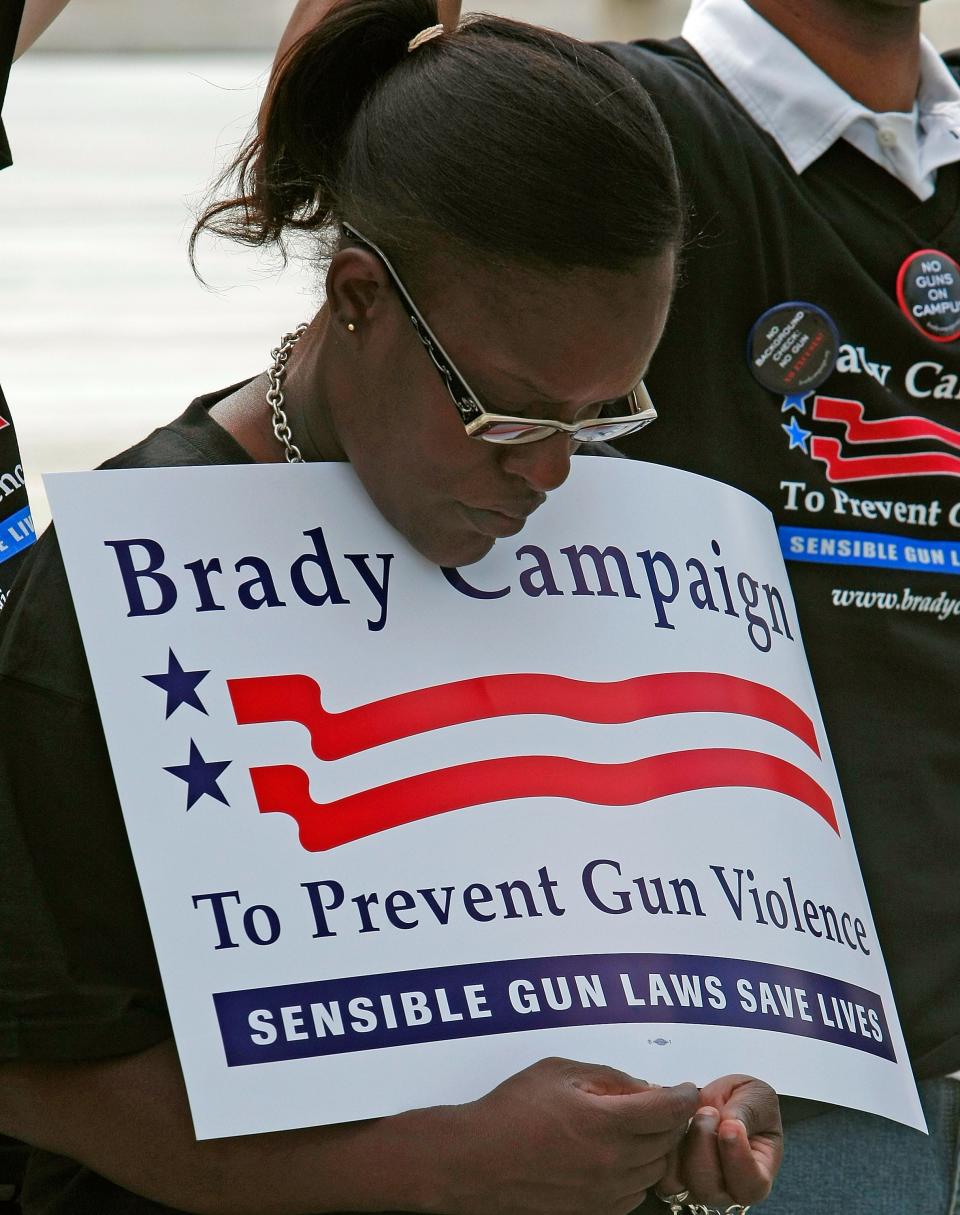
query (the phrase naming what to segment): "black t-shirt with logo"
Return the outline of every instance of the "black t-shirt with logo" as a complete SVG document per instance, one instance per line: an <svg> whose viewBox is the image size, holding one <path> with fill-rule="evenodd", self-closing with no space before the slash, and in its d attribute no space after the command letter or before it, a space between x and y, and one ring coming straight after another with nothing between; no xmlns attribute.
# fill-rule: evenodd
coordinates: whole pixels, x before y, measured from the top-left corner
<svg viewBox="0 0 960 1215"><path fill-rule="evenodd" d="M20 558L33 542L35 537L27 497L16 431L3 392L0 387L0 608L2 608L20 563ZM2 109L23 9L23 0L4 0L0 5L0 114ZM10 149L0 117L0 170L11 165Z"/></svg>
<svg viewBox="0 0 960 1215"><path fill-rule="evenodd" d="M685 41L607 47L650 91L674 142L693 214L676 303L646 383L661 414L656 424L619 445L635 458L675 465L737 485L770 506L778 525L808 654L912 1059L921 1077L960 1070L960 410L960 341L935 341L918 326L960 315L945 256L960 261L960 163L939 169L935 196L924 202L843 139L797 176L772 138L757 127ZM755 323L768 309L799 301L825 310L840 333L835 371L808 396L764 387L748 369L748 340ZM914 306L931 310L908 321L897 299L900 266L924 250L915 265ZM758 334L758 357L778 346L773 323ZM798 310L790 307L774 320L784 332ZM946 57L956 72L960 56Z"/></svg>

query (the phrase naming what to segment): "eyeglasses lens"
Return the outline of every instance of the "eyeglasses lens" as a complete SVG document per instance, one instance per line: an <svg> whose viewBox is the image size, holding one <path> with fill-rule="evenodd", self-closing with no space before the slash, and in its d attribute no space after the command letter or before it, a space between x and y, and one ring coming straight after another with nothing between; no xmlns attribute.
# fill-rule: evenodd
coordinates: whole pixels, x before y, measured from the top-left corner
<svg viewBox="0 0 960 1215"><path fill-rule="evenodd" d="M526 425L510 422L497 423L490 424L478 432L475 437L481 438L489 442L501 444L520 444L534 442L545 438L557 432L551 427L538 425Z"/></svg>
<svg viewBox="0 0 960 1215"><path fill-rule="evenodd" d="M596 422L585 424L574 433L573 438L578 442L601 442L612 441L627 435L645 427L653 419L632 419L616 422L609 422L599 418Z"/></svg>

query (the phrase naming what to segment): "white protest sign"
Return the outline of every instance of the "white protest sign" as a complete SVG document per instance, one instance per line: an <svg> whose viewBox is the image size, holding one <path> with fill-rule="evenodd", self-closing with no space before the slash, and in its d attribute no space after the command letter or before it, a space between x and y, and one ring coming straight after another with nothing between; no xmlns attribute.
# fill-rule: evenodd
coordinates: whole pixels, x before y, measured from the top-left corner
<svg viewBox="0 0 960 1215"><path fill-rule="evenodd" d="M513 537L476 565L446 574L417 555L378 515L348 466L321 465L125 470L49 477L49 492L152 930L198 1136L208 1138L356 1119L478 1097L521 1068L549 1054L608 1063L660 1084L750 1072L786 1093L862 1108L920 1128L924 1124L798 631L771 516L745 494L687 473L611 459L577 459L571 480Z"/></svg>

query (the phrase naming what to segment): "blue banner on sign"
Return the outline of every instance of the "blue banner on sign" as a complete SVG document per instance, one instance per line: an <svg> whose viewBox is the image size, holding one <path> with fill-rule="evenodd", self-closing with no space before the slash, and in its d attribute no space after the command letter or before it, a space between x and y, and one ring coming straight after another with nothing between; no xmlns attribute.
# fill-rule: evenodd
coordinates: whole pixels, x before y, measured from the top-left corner
<svg viewBox="0 0 960 1215"><path fill-rule="evenodd" d="M26 507L0 522L0 563L12 558L35 542L36 535L30 508Z"/></svg>
<svg viewBox="0 0 960 1215"><path fill-rule="evenodd" d="M831 1042L896 1061L880 996L865 989L796 968L695 955L606 954L511 960L319 981L213 994L228 1066L239 1066L481 1036L594 1024L667 1023L731 1026L780 1032Z"/></svg>
<svg viewBox="0 0 960 1215"><path fill-rule="evenodd" d="M960 542L950 541L920 540L901 536L864 532L801 528L781 526L778 530L783 554L786 560L852 566L859 566L960 575Z"/></svg>

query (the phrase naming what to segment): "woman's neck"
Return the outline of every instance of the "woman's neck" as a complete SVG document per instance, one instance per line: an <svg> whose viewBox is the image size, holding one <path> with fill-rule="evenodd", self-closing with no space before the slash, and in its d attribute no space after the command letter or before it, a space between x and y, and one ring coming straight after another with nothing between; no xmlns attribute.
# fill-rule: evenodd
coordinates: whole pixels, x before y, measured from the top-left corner
<svg viewBox="0 0 960 1215"><path fill-rule="evenodd" d="M284 405L294 444L298 447L306 461L339 461L346 459L332 425L329 404L331 388L331 366L334 361L328 312L325 305L291 351L283 383ZM273 419L270 415L270 428L273 433ZM274 442L283 447L274 434Z"/></svg>
<svg viewBox="0 0 960 1215"><path fill-rule="evenodd" d="M329 423L323 354L326 332L326 319L322 311L291 350L282 382L283 406L294 445L299 448L305 461L342 460L344 456ZM284 445L274 432L273 414L266 397L270 382L266 371L211 407L210 416L228 431L257 463L281 462L287 457Z"/></svg>

